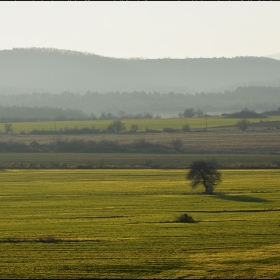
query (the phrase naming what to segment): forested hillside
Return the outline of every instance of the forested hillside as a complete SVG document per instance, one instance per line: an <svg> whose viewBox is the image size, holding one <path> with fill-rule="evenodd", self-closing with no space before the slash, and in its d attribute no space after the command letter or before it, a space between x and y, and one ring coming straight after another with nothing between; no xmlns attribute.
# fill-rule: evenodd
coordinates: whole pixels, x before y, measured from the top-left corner
<svg viewBox="0 0 280 280"><path fill-rule="evenodd" d="M128 92L138 91L166 93L170 92L183 93L222 92L226 90L232 91L241 86L280 86L280 61L271 58L257 57L213 58L173 59L119 59L104 57L98 55L52 49L17 49L0 51L0 94L19 94L37 92L59 93L66 91L84 93L88 91L101 93L113 91Z"/></svg>

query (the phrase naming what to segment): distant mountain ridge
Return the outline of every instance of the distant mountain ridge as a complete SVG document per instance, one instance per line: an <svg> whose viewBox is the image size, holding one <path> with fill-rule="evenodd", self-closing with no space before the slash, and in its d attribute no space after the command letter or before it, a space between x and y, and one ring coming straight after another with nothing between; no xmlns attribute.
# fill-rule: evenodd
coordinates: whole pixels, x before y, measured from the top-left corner
<svg viewBox="0 0 280 280"><path fill-rule="evenodd" d="M205 92L220 92L235 89L240 86L280 86L280 61L274 59L263 57L208 58L180 59L121 59L105 57L91 54L53 49L41 49L32 48L28 49L0 50L0 94L14 94L40 92L58 93L66 91L86 93L86 91L103 92L115 91L125 92L140 91L165 93L170 92L188 93Z"/></svg>

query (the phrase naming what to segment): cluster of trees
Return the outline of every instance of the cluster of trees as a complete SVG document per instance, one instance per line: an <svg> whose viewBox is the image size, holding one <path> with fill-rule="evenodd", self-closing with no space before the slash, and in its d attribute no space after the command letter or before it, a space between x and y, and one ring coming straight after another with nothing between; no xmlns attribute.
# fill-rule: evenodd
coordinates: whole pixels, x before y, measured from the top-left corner
<svg viewBox="0 0 280 280"><path fill-rule="evenodd" d="M144 119L161 118L158 114L154 116L150 113L126 114L125 112L121 111L116 114L102 112L98 118L94 113L88 114L78 109L67 109L47 107L37 107L11 106L0 106L0 122L31 122L57 120L57 121L72 120L96 120L94 119L106 120L104 119L110 120L122 118L123 119Z"/></svg>
<svg viewBox="0 0 280 280"><path fill-rule="evenodd" d="M107 113L102 112L99 118L100 119L107 119L109 120L122 118L120 119L145 119L162 118L157 114L154 118L153 114L149 113L128 114L127 114L123 111L121 111L116 115L109 113L105 114ZM90 115L90 119L98 119L93 113Z"/></svg>
<svg viewBox="0 0 280 280"><path fill-rule="evenodd" d="M194 108L189 108L185 109L183 113L180 113L178 114L179 118L187 118L198 117L202 117L206 115L207 114L203 112L203 111L199 109L196 112Z"/></svg>
<svg viewBox="0 0 280 280"><path fill-rule="evenodd" d="M88 115L78 109L68 109L70 108L65 109L54 107L36 107L15 106L17 105L11 106L4 106L0 105L0 122L12 122L35 121L49 121L55 119L60 121L67 120L80 120L87 119Z"/></svg>
<svg viewBox="0 0 280 280"><path fill-rule="evenodd" d="M268 116L279 116L280 114L280 107L276 110L264 111L266 112L262 113Z"/></svg>
<svg viewBox="0 0 280 280"><path fill-rule="evenodd" d="M267 111L262 113L257 113L256 111L248 109L249 108L243 108L241 111L232 113L223 113L222 112L221 117L228 118L239 118L243 119L248 118L266 118L269 116L276 115L280 115L280 108L278 108L278 110ZM196 110L193 108L186 108L183 113L179 113L178 116L181 118L185 118L202 117L206 117L204 116L210 117L206 113L201 110Z"/></svg>
<svg viewBox="0 0 280 280"><path fill-rule="evenodd" d="M241 119L250 118L267 118L267 114L263 113L258 113L253 110L247 109L249 108L245 108L240 111L241 112L236 112L228 114L221 114L222 117L229 118L243 118Z"/></svg>

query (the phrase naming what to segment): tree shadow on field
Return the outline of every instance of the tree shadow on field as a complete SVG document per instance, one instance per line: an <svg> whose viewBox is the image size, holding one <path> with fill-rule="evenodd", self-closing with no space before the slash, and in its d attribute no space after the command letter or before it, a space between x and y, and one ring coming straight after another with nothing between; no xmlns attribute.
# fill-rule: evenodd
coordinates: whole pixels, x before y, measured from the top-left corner
<svg viewBox="0 0 280 280"><path fill-rule="evenodd" d="M270 201L265 199L254 197L253 197L245 195L231 195L221 194L217 194L213 197L215 197L219 199L234 201L245 202L268 202Z"/></svg>

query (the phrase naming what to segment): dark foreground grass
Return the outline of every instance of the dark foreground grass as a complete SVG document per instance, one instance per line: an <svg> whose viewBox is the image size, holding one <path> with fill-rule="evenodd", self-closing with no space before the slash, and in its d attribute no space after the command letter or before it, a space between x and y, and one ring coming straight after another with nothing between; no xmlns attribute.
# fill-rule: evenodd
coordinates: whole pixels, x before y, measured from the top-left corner
<svg viewBox="0 0 280 280"><path fill-rule="evenodd" d="M203 188L193 192L185 180L186 170L123 170L2 170L0 178L1 191L0 196L1 203L0 222L0 264L1 278L54 278L104 278L146 279L235 278L279 278L280 246L279 238L280 224L279 220L280 210L279 170L222 170L223 182L218 186L214 195L202 194ZM177 219L185 213L194 220L190 223Z"/></svg>
<svg viewBox="0 0 280 280"><path fill-rule="evenodd" d="M194 160L210 160L214 158L223 168L256 168L254 167L262 168L266 167L273 168L279 166L280 162L280 155L278 154L273 155L267 154L174 154L159 154L127 153L1 153L0 162L0 167L5 168L34 168L50 168L54 169L61 168L67 169L68 168L187 168Z"/></svg>

